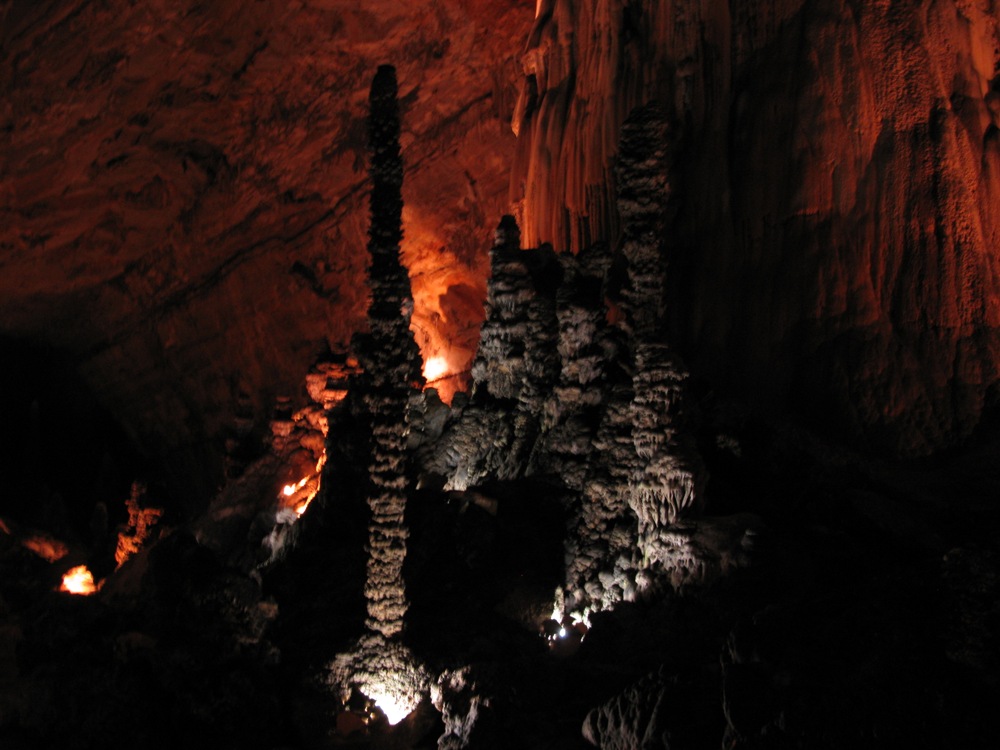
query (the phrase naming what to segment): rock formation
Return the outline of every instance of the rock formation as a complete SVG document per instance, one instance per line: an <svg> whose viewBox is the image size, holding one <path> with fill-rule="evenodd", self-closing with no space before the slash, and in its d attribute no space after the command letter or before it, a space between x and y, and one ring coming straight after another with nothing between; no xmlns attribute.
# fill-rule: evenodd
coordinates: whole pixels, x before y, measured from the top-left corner
<svg viewBox="0 0 1000 750"><path fill-rule="evenodd" d="M582 738L600 747L989 747L997 688L1000 435L984 416L997 401L1000 306L997 260L1000 106L998 12L991 4L949 0L848 3L831 0L537 0L517 112L512 207L499 198L514 144L494 128L514 106L508 95L523 2L346 3L341 0L210 4L0 0L0 360L0 412L28 465L0 509L0 747L303 746L576 747ZM8 412L12 346L5 335L61 349L63 372L78 367L126 422L135 443L196 487L212 485L211 463L225 454L227 484L211 500L174 498L153 535L141 502L107 505L100 489L72 497L93 471L74 390L60 373ZM380 68L369 91L370 180L362 174L363 91L375 55L400 65ZM473 380L470 395L422 392L420 345L426 372ZM857 446L911 453L961 446L921 463L897 461ZM130 522L119 568L108 527ZM371 195L367 277L362 249L364 193ZM72 481L46 487L50 467ZM488 218L506 213L492 241ZM321 477L323 492L298 521Z"/></svg>
<svg viewBox="0 0 1000 750"><path fill-rule="evenodd" d="M413 302L407 270L400 262L403 168L399 143L400 128L395 68L382 64L371 85L369 128L370 171L372 179L368 277L371 290L367 333L357 337L358 357L362 370L351 382L351 389L364 406L361 418L371 435L368 466L370 522L369 526L367 575L364 590L367 606L366 633L351 652L339 656L331 666L333 683L348 697L353 686L379 705L393 725L414 709L424 690L425 676L407 648L399 640L408 606L402 570L407 548L408 530L404 518L411 482L407 445L409 403L423 383L420 354L409 328Z"/></svg>
<svg viewBox="0 0 1000 750"><path fill-rule="evenodd" d="M621 126L633 108L655 101L683 130L677 173L677 213L671 224L670 324L691 368L744 397L794 410L869 446L917 454L962 441L997 400L1000 364L1000 258L995 250L998 231L997 15L994 9L963 2L857 4L819 0L600 3L544 0L523 58L525 76L515 118L519 144L511 187L527 245L548 241L576 251L598 238L616 239L620 226L613 173Z"/></svg>
<svg viewBox="0 0 1000 750"><path fill-rule="evenodd" d="M621 288L612 291L611 273L616 261L603 242L559 258L559 276L530 273L543 250L521 250L514 219L505 218L498 230L480 347L473 370L474 404L455 420L427 467L444 475L446 488L463 490L490 480L508 480L530 475L547 478L565 493L569 519L566 546L566 604L576 617L612 606L662 582L677 586L704 577L703 551L692 545L692 528L676 527L681 520L698 515L704 504L705 472L685 406L686 370L666 340L667 237L671 141L665 116L656 105L636 109L623 126L617 177L622 235L616 271L624 274ZM528 373L528 352L551 351L553 342L559 359ZM616 296L617 320L609 324L608 295ZM540 324L527 325L533 309Z"/></svg>
<svg viewBox="0 0 1000 750"><path fill-rule="evenodd" d="M173 493L199 512L221 482L223 447L237 416L254 421L255 459L278 393L291 396L293 411L307 404L301 380L319 354L346 351L352 335L365 325L365 116L371 70L390 58L401 72L406 120L401 146L412 169L405 189L408 232L401 251L414 276L412 326L426 357L446 355L452 372L466 371L476 346L488 261L482 251L496 218L507 211L508 170L515 140L508 126L516 94L518 55L530 26L533 8L519 0L419 4L331 2L157 2L138 6L119 0L98 4L62 0L44 6L19 1L0 4L0 334L60 353L76 367L158 472L168 471Z"/></svg>
<svg viewBox="0 0 1000 750"><path fill-rule="evenodd" d="M359 337L358 356L363 371L355 383L371 421L371 463L368 468L373 491L367 500L373 516L370 528L368 580L365 591L368 602L368 627L388 638L402 631L406 603L402 574L407 534L404 515L409 486L407 459L407 410L411 394L423 384L420 355L409 329L413 303L407 271L400 263L403 167L399 147L399 123L395 69L381 65L371 86L369 132L372 183L369 239L371 300L368 311L369 334Z"/></svg>

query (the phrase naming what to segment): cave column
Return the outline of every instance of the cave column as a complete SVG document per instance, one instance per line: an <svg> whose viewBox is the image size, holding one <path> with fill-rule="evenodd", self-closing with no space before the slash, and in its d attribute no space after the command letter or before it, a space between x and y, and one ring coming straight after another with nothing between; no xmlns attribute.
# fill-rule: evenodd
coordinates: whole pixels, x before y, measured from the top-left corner
<svg viewBox="0 0 1000 750"><path fill-rule="evenodd" d="M355 687L380 707L392 725L411 712L426 689L426 673L400 639L408 606L403 576L408 534L405 522L406 504L411 487L407 447L409 403L423 384L420 354L409 327L413 305L409 276L400 261L403 167L399 142L400 127L395 69L387 65L380 66L371 87L369 127L370 171L372 180L369 240L371 301L368 310L369 332L357 340L357 352L364 373L352 383L363 400L371 433L368 503L371 512L365 592L367 607L366 632L351 652L339 655L331 666L332 680L345 698Z"/></svg>

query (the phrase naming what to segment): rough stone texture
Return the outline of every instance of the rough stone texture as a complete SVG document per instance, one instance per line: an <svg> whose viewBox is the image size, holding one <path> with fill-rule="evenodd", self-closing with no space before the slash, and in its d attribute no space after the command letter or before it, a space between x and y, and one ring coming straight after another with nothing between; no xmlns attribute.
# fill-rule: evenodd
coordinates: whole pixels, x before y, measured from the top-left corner
<svg viewBox="0 0 1000 750"><path fill-rule="evenodd" d="M525 77L515 119L520 144L511 188L527 246L549 241L572 250L617 233L613 166L621 125L632 108L654 100L679 127L682 150L677 179L678 213L671 227L671 323L693 368L744 394L788 404L819 418L874 446L915 454L952 444L969 434L996 396L1000 372L1000 260L997 251L1000 173L997 11L992 5L947 0L861 3L820 0L614 2L543 0L523 61Z"/></svg>
<svg viewBox="0 0 1000 750"><path fill-rule="evenodd" d="M353 651L338 656L329 666L330 687L339 691L344 704L348 701L352 689L357 689L387 713L397 710L402 711L404 716L414 709L428 690L429 678L424 669L414 657L408 648L396 639L388 639L377 633L369 633L361 637ZM399 718L390 716L394 724Z"/></svg>
<svg viewBox="0 0 1000 750"><path fill-rule="evenodd" d="M662 670L644 678L604 704L590 711L583 722L582 735L591 745L607 750L668 750L700 746L696 738L706 725L711 726L711 713L705 710L706 699L714 692L710 679L703 675L678 677Z"/></svg>
<svg viewBox="0 0 1000 750"><path fill-rule="evenodd" d="M367 498L371 513L368 568L365 594L368 604L368 628L388 638L401 632L407 605L402 574L408 531L403 520L410 487L407 446L410 399L422 385L420 354L409 327L413 305L408 274L400 259L403 169L399 141L400 125L396 71L391 65L380 66L371 87L369 128L370 171L372 178L368 281L372 291L367 315L369 332L357 338L358 357L363 371L351 381L366 406L371 444L368 472L371 488Z"/></svg>
<svg viewBox="0 0 1000 750"><path fill-rule="evenodd" d="M218 484L223 441L240 406L262 434L278 393L302 404L301 380L319 351L342 350L365 319L365 194L364 125L368 85L378 64L391 61L398 69L406 124L402 139L407 178L403 256L414 278L414 330L426 356L447 353L451 371L467 369L475 347L487 270L485 243L495 218L507 211L508 168L514 139L509 128L518 70L515 59L530 26L532 7L522 2L355 3L332 0L301 2L106 2L5 0L0 12L0 333L64 351L146 452L174 468L177 493L206 497Z"/></svg>
<svg viewBox="0 0 1000 750"><path fill-rule="evenodd" d="M694 424L685 410L687 373L670 347L658 341L664 334L662 279L666 273L662 233L668 194L665 121L656 111L641 109L624 137L620 187L625 242L617 259L602 242L573 255L552 256L547 248L521 250L516 222L505 216L496 232L487 298L487 313L473 370L473 402L448 418L437 443L425 445L418 456L425 479L436 476L445 490L463 492L491 482L537 477L554 487L566 510L565 588L556 593L555 619L586 620L590 614L660 590L713 580L720 574L745 563L743 527L720 533L730 521L705 522L701 545L697 527L676 525L703 510L706 472L694 438ZM618 311L612 324L608 301Z"/></svg>
<svg viewBox="0 0 1000 750"><path fill-rule="evenodd" d="M490 748L499 747L503 733L491 711L492 698L490 693L496 691L495 674L482 675L483 669L466 666L461 668L443 672L431 687L431 699L434 706L440 713L446 730L438 740L438 750L462 750L475 747Z"/></svg>
<svg viewBox="0 0 1000 750"><path fill-rule="evenodd" d="M593 449L594 428L598 421L604 396L604 373L607 352L599 345L606 318L603 297L604 275L610 263L593 260L592 256L607 256L607 247L602 244L583 250L578 258L567 254L560 255L563 274L556 298L556 321L558 325L558 336L555 343L560 365L558 378L549 378L554 385L543 405L541 424L542 435L536 449L533 471L537 473L554 473L568 487L576 491L582 489L588 461Z"/></svg>
<svg viewBox="0 0 1000 750"><path fill-rule="evenodd" d="M414 276L414 329L426 357L447 351L449 371L465 371L472 359L487 266L483 247L494 219L507 211L512 112L520 143L511 185L528 247L551 241L561 252L618 236L614 165L621 124L636 105L655 100L675 125L680 139L668 298L676 343L694 370L738 391L796 406L874 445L915 453L954 443L970 432L997 395L1000 312L996 245L1000 172L995 10L967 2L848 3L823 0L616 2L541 0L531 35L530 2L349 3L333 0L292 3L148 3L7 0L0 5L0 333L55 348L68 355L147 454L172 467L174 486L202 501L218 484L224 441L237 418L259 438L277 394L301 402L301 375L326 346L340 351L363 320L363 122L366 79L381 61L398 67L407 124L402 147L409 172L403 255Z"/></svg>
<svg viewBox="0 0 1000 750"><path fill-rule="evenodd" d="M525 354L527 331L526 309L528 302L534 295L532 280L521 249L519 230L513 217L505 216L496 229L490 254L491 270L485 305L485 319L481 328L477 353L472 369L472 376L479 388L495 399L517 400L526 377Z"/></svg>

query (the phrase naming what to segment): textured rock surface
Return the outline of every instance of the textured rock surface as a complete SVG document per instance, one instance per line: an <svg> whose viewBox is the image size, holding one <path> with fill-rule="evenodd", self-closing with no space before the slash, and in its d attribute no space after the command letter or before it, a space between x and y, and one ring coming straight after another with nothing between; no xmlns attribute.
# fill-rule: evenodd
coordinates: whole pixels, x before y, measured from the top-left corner
<svg viewBox="0 0 1000 750"><path fill-rule="evenodd" d="M692 3L683 1L614 3L544 0L523 61L526 74L515 122L520 140L511 198L523 201L520 219L527 246L547 241L578 249L617 232L613 167L620 126L633 107L656 100L675 124L683 153L674 190L679 211L671 229L671 313L694 368L755 397L787 398L826 421L836 412L838 427L877 446L917 453L955 442L973 430L985 406L995 402L1000 370L1000 256L996 253L1000 204L997 11L989 5L949 0L861 3L809 0Z"/></svg>
<svg viewBox="0 0 1000 750"><path fill-rule="evenodd" d="M685 681L667 676L662 672L647 676L604 704L592 710L583 722L582 734L589 743L604 750L664 750L697 746L697 735L712 723L705 720L704 706L712 692L711 687L689 679Z"/></svg>
<svg viewBox="0 0 1000 750"><path fill-rule="evenodd" d="M368 83L378 64L391 61L398 69L406 124L401 141L408 174L403 254L414 278L414 329L427 357L450 345L449 366L466 369L474 351L487 272L486 242L495 219L506 211L508 168L514 141L509 127L518 73L516 58L531 23L532 7L522 2L356 3L326 0L313 2L89 2L70 0L42 4L7 0L0 9L0 333L64 350L146 451L180 468L175 484L203 497L218 482L223 433L231 424L240 398L263 434L277 393L302 401L301 379L323 348L342 349L364 320L365 205L364 117Z"/></svg>
<svg viewBox="0 0 1000 750"><path fill-rule="evenodd" d="M392 66L380 66L371 87L369 129L370 170L372 178L368 281L372 291L367 315L369 332L358 337L358 355L363 371L352 382L363 400L370 420L364 426L371 437L368 471L371 487L368 497L370 511L368 572L365 590L369 616L366 627L388 638L401 632L407 604L402 573L408 530L403 520L410 488L407 444L408 434L408 407L412 394L423 385L420 355L409 328L413 303L407 270L400 262L403 169L399 140L400 126L396 72Z"/></svg>
<svg viewBox="0 0 1000 750"><path fill-rule="evenodd" d="M506 213L512 149L511 113L519 139L511 187L529 248L549 240L559 252L617 236L614 161L621 123L636 105L656 100L674 125L678 142L676 216L671 228L671 321L689 366L723 385L795 405L877 445L916 453L953 443L974 429L1000 378L998 234L997 11L967 2L864 4L817 0L601 3L541 0L532 31L530 2L367 3L364 9L336 0L294 3L148 3L8 0L0 5L0 333L66 352L147 453L175 467L174 484L202 497L218 483L224 434L237 412L261 436L276 394L301 399L301 376L324 348L341 349L363 321L363 129L366 77L382 61L398 66L407 121L402 147L409 172L403 255L413 275L414 329L426 356L447 353L449 372L471 363L488 265L482 249L497 216Z"/></svg>

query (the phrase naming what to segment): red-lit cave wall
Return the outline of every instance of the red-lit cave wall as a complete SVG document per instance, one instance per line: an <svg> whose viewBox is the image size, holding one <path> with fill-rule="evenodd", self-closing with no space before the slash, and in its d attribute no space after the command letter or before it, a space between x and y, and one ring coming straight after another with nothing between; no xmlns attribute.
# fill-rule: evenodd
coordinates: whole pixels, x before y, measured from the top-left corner
<svg viewBox="0 0 1000 750"><path fill-rule="evenodd" d="M365 96L377 64L392 62L400 78L406 172L403 252L417 298L413 326L426 358L450 350L449 368L464 368L476 343L492 228L514 202L528 246L547 240L559 251L615 234L613 161L620 123L634 105L659 99L672 115L677 142L668 294L676 340L697 375L765 402L788 405L871 445L914 453L951 445L971 433L996 395L998 368L997 218L1000 201L996 11L981 3L948 0L861 2L822 0L542 0L390 2L168 2L0 1L0 336L54 348L69 359L147 453L177 467L194 492L212 486L226 429L239 405L264 432L276 395L303 398L303 376L322 349L342 350L363 322L367 176L364 151Z"/></svg>
<svg viewBox="0 0 1000 750"><path fill-rule="evenodd" d="M406 174L403 255L413 277L414 329L427 357L448 346L453 370L471 360L481 319L492 227L507 209L508 175L514 140L510 125L520 74L519 55L534 15L532 3L498 0L420 2L327 0L302 2L66 0L46 2L0 1L0 335L53 348L69 356L104 402L147 452L189 473L191 491L204 491L218 475L218 454L238 403L264 431L277 395L304 400L303 377L324 347L342 351L364 322L367 209L365 128L367 89L379 63L393 63L399 72Z"/></svg>
<svg viewBox="0 0 1000 750"><path fill-rule="evenodd" d="M1000 371L1000 248L1000 144L997 10L989 3L948 0L858 2L826 0L639 1L620 3L544 0L525 55L525 78L515 120L520 135L512 186L527 241L574 247L613 233L613 161L619 125L633 106L649 100L661 101L672 115L678 155L672 181L676 213L668 241L671 267L667 286L676 338L695 370L746 395L793 407L868 445L916 454L956 443L972 432L996 397Z"/></svg>

